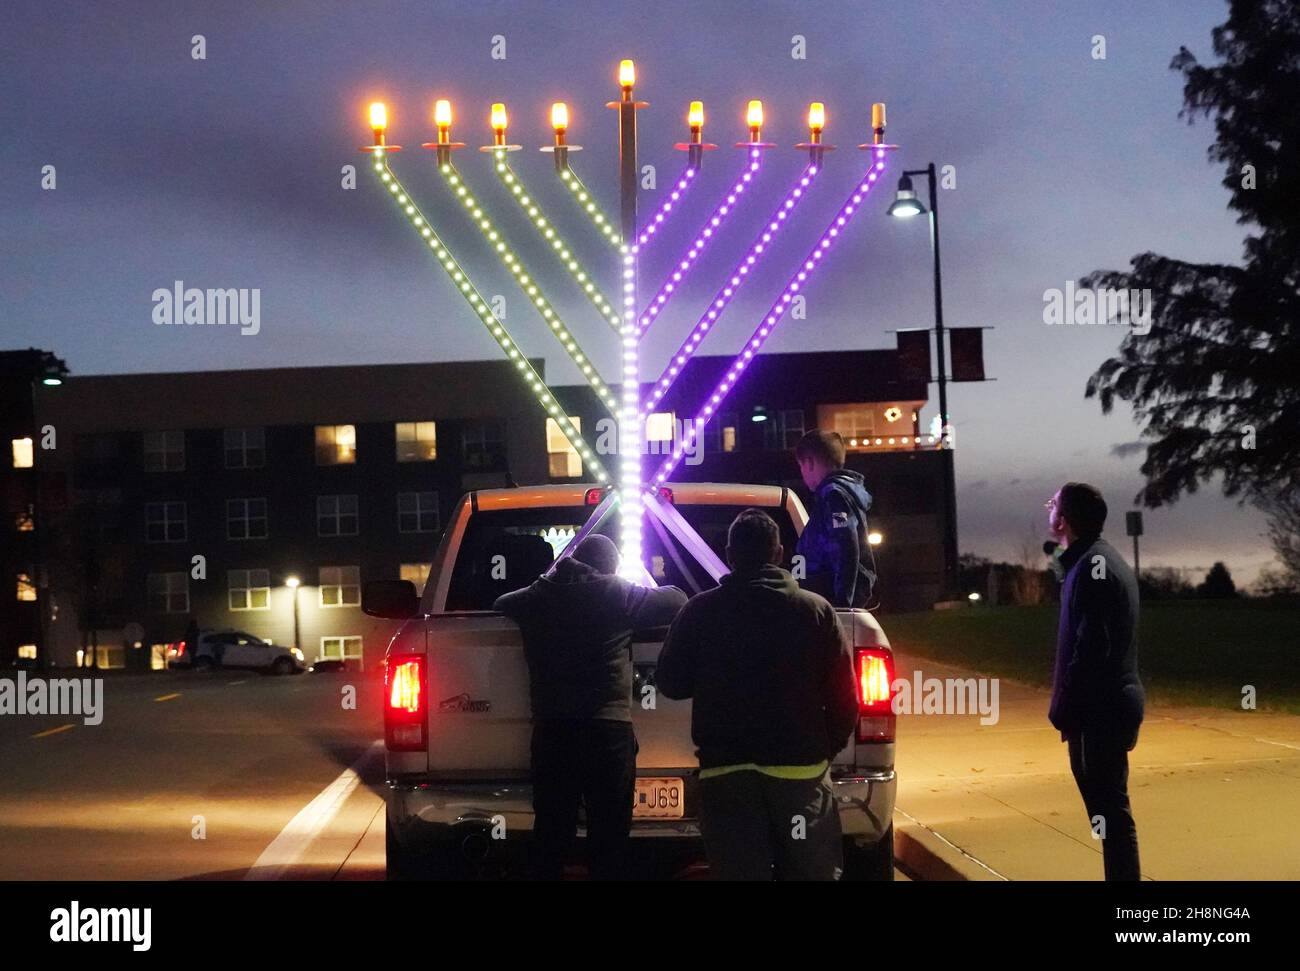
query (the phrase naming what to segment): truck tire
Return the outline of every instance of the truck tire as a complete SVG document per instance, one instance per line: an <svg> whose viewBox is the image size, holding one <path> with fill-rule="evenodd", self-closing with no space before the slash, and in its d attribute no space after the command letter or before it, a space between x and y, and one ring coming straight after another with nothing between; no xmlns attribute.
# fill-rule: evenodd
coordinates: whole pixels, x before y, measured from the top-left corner
<svg viewBox="0 0 1300 971"><path fill-rule="evenodd" d="M392 882L429 881L443 881L455 879L455 875L447 865L447 851L443 845L435 845L424 852L414 852L400 843L393 834L391 828L386 827L386 880Z"/></svg>
<svg viewBox="0 0 1300 971"><path fill-rule="evenodd" d="M893 835L893 828L892 824L875 844L863 844L853 837L844 837L844 870L841 881L890 881L894 880Z"/></svg>
<svg viewBox="0 0 1300 971"><path fill-rule="evenodd" d="M291 675L294 670L294 666L293 661L286 657L281 657L276 659L272 667L272 674L279 676L284 676Z"/></svg>

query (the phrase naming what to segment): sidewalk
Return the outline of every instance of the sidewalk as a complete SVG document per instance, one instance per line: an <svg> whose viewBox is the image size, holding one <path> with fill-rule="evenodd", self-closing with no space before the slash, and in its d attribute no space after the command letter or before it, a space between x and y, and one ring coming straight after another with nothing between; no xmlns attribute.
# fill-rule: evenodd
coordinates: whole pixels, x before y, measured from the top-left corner
<svg viewBox="0 0 1300 971"><path fill-rule="evenodd" d="M900 777L896 821L901 846L919 835L966 879L1051 880L1099 880L1102 876L1100 845L1091 836L1086 815L1069 769L1066 748L1046 719L1048 692L1003 681L999 685L1000 721L983 727L977 715L899 715L897 767ZM1148 708L1139 743L1130 756L1130 786L1145 878L1159 880L1300 879L1300 717L1267 713L1181 708ZM910 679L917 670L929 678L970 677L971 673L899 653L895 676Z"/></svg>

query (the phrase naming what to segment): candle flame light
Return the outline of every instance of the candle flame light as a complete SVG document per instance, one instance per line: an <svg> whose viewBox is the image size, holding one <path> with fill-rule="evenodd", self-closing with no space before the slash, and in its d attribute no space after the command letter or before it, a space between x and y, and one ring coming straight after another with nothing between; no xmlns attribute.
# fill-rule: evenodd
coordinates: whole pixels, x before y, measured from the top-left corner
<svg viewBox="0 0 1300 971"><path fill-rule="evenodd" d="M499 146L505 144L505 134L508 121L505 103L494 103L491 108L491 126L494 130L495 144Z"/></svg>
<svg viewBox="0 0 1300 971"><path fill-rule="evenodd" d="M375 139L375 145L380 146L384 145L384 138L387 125L387 116L386 105L382 102L372 102L369 107L370 125L373 131Z"/></svg>
<svg viewBox="0 0 1300 971"><path fill-rule="evenodd" d="M761 140L761 130L764 123L763 101L755 99L749 101L747 109L746 120L750 133L750 140L755 143Z"/></svg>
<svg viewBox="0 0 1300 971"><path fill-rule="evenodd" d="M814 102L809 105L808 116L808 124L812 143L820 142L821 135L825 125L825 108L824 103Z"/></svg>
<svg viewBox="0 0 1300 971"><path fill-rule="evenodd" d="M450 127L452 120L452 110L450 101L445 99L435 101L434 112L434 119L439 143L444 144L450 142Z"/></svg>
<svg viewBox="0 0 1300 971"><path fill-rule="evenodd" d="M620 62L618 72L618 79L620 86L629 95L635 83L635 69L634 62L630 59L625 59Z"/></svg>
<svg viewBox="0 0 1300 971"><path fill-rule="evenodd" d="M551 108L551 123L554 130L558 133L562 133L566 131L569 124L569 116L567 104L563 102L555 102Z"/></svg>
<svg viewBox="0 0 1300 971"><path fill-rule="evenodd" d="M692 101L689 106L688 113L688 123L692 137L692 141L696 142L700 141L704 119L704 110L702 101Z"/></svg>

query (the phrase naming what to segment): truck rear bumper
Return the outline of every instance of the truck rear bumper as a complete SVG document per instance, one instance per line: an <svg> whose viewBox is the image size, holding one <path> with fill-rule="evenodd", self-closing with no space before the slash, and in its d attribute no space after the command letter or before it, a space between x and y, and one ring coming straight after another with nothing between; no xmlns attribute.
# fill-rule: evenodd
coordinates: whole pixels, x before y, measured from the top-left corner
<svg viewBox="0 0 1300 971"><path fill-rule="evenodd" d="M390 779L387 802L387 824L396 844L417 853L433 844L471 833L486 833L489 838L526 841L531 838L533 827L532 787L527 781L473 782L443 781L407 782ZM831 775L844 835L866 843L876 842L889 828L894 806L897 779L893 770L857 770ZM699 840L700 835L697 818L672 819L633 818L631 834L633 839ZM688 787L688 811L694 803Z"/></svg>

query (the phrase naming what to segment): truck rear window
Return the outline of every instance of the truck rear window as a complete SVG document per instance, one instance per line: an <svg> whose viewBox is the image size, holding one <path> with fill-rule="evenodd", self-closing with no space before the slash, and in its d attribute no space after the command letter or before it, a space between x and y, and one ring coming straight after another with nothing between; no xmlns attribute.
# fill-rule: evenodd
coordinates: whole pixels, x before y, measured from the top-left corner
<svg viewBox="0 0 1300 971"><path fill-rule="evenodd" d="M450 611L490 610L497 597L530 584L551 566L556 556L591 515L591 507L565 506L557 507L477 512L470 517L453 569L446 608ZM669 546L647 521L643 541L647 565L657 583L675 585L692 594L717 585L669 533ZM724 562L726 534L731 521L746 507L727 505L677 505L678 510ZM764 507L779 525L788 569L798 534L785 506ZM617 515L609 515L597 530L616 539Z"/></svg>

